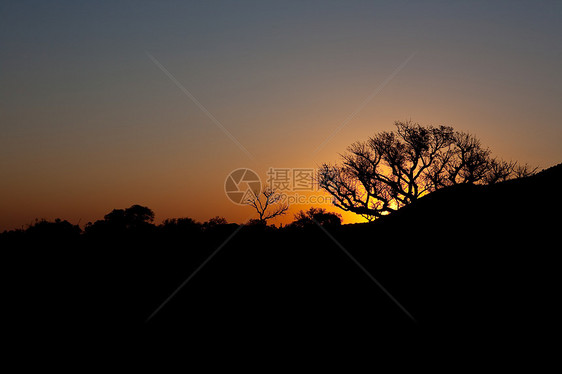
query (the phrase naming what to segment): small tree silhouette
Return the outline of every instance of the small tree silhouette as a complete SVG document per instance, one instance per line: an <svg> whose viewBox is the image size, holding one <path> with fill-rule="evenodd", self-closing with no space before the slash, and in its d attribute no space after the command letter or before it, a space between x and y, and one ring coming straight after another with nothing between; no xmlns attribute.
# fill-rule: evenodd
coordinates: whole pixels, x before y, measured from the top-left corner
<svg viewBox="0 0 562 374"><path fill-rule="evenodd" d="M28 237L40 239L45 239L49 238L54 239L62 239L60 240L77 238L82 231L78 225L74 225L65 220L61 220L60 218L56 218L54 222L48 221L44 219L37 219L35 223L30 225L25 231Z"/></svg>
<svg viewBox="0 0 562 374"><path fill-rule="evenodd" d="M289 207L288 203L283 201L284 195L281 194L266 186L259 194L249 198L244 202L255 209L259 216L258 221L265 225L269 219L285 214Z"/></svg>
<svg viewBox="0 0 562 374"><path fill-rule="evenodd" d="M211 218L206 222L203 223L203 227L206 229L211 229L216 227L223 226L228 224L228 222L225 217L218 216L214 216L216 217Z"/></svg>
<svg viewBox="0 0 562 374"><path fill-rule="evenodd" d="M207 222L210 225L214 226L215 225L223 225L228 224L228 222L225 217L216 216L212 218Z"/></svg>
<svg viewBox="0 0 562 374"><path fill-rule="evenodd" d="M160 226L161 230L167 233L176 234L182 233L187 234L192 234L201 231L202 224L189 217L183 217L181 218L177 218L165 219Z"/></svg>
<svg viewBox="0 0 562 374"><path fill-rule="evenodd" d="M291 225L295 227L305 227L312 226L318 224L327 227L333 227L341 225L341 215L337 213L328 212L322 208L318 208L312 207L306 211L299 211L295 216L295 221Z"/></svg>
<svg viewBox="0 0 562 374"><path fill-rule="evenodd" d="M154 227L152 223L154 219L154 213L150 208L139 205L133 205L126 209L115 209L105 215L103 220L98 220L93 223L94 224L88 223L85 228L86 233L89 234L103 233L113 235L113 234L118 235L131 230L140 230L140 231Z"/></svg>
<svg viewBox="0 0 562 374"><path fill-rule="evenodd" d="M126 209L115 209L103 217L107 223L117 226L123 226L127 228L131 228L138 227L143 225L152 223L154 219L154 213L150 208L139 205L133 205Z"/></svg>

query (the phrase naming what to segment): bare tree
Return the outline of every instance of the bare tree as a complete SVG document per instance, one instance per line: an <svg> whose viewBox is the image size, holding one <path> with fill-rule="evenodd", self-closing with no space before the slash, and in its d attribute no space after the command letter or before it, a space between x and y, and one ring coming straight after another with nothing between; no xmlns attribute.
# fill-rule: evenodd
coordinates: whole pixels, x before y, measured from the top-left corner
<svg viewBox="0 0 562 374"><path fill-rule="evenodd" d="M319 186L332 195L334 204L343 210L355 212L370 220L395 211L401 207L411 203L426 194L443 187L461 183L480 184L490 184L516 177L534 173L527 167L519 167L516 162L506 162L491 157L489 149L483 148L479 140L470 134L454 131L452 127L445 126L433 127L424 127L412 122L395 122L396 131L379 133L365 142L357 142L348 147L346 154L342 155L342 165L322 164L318 177Z"/></svg>
<svg viewBox="0 0 562 374"><path fill-rule="evenodd" d="M265 187L259 194L249 198L244 202L255 209L259 216L258 221L266 225L268 220L286 213L289 207L288 203L284 199L284 195L279 193L268 187Z"/></svg>

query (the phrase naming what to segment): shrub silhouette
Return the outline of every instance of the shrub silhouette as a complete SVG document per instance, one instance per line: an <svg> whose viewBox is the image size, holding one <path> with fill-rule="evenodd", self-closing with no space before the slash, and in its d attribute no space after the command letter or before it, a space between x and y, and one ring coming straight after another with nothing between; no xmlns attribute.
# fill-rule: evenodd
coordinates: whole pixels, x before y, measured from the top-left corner
<svg viewBox="0 0 562 374"><path fill-rule="evenodd" d="M225 225L229 223L228 222L224 217L216 216L204 223L204 226L209 227L213 227L221 225Z"/></svg>
<svg viewBox="0 0 562 374"><path fill-rule="evenodd" d="M58 218L53 223L44 219L38 221L34 224L30 225L25 231L26 237L34 239L41 239L58 240L77 239L82 231L78 225L73 225L66 220L62 220Z"/></svg>
<svg viewBox="0 0 562 374"><path fill-rule="evenodd" d="M86 233L93 234L115 234L115 235L129 231L148 231L155 226L152 223L154 219L154 212L147 207L139 205L133 205L126 209L115 209L105 215L103 220L98 220L92 224L88 223L85 229Z"/></svg>
<svg viewBox="0 0 562 374"><path fill-rule="evenodd" d="M201 225L200 223L188 217L178 218L165 219L162 224L161 227L166 230L185 229L199 228Z"/></svg>
<svg viewBox="0 0 562 374"><path fill-rule="evenodd" d="M202 230L202 224L188 217L180 218L165 219L159 227L160 231L165 235L196 234L200 233Z"/></svg>
<svg viewBox="0 0 562 374"><path fill-rule="evenodd" d="M318 224L327 227L335 227L341 225L341 215L337 213L328 212L322 208L318 208L312 207L306 211L300 211L294 216L296 220L290 224L294 227L298 227L303 228L317 225Z"/></svg>

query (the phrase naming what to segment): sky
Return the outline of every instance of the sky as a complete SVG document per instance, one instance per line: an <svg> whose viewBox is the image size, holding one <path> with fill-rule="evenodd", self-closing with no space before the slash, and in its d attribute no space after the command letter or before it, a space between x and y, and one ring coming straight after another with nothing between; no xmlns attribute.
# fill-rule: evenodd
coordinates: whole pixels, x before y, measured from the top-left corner
<svg viewBox="0 0 562 374"><path fill-rule="evenodd" d="M191 217L202 222L218 215L239 223L255 217L250 207L233 204L223 190L228 174L239 168L250 168L266 181L268 169L315 168L325 162L334 163L349 144L392 129L395 121L411 120L424 125L448 125L474 134L499 157L545 168L562 162L562 1L200 1L2 1L0 9L0 231L26 226L37 218L62 218L81 225L101 218L112 209L141 204L155 210L157 222L171 217ZM292 205L289 214L271 223L292 222L294 212L312 206L308 203ZM344 215L344 224L361 220L350 213ZM315 205L336 211L329 203Z"/></svg>

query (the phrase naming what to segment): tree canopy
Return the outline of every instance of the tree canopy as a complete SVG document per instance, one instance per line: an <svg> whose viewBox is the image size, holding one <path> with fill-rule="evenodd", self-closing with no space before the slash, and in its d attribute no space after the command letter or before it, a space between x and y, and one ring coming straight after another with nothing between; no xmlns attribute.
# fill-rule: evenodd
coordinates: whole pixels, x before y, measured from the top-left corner
<svg viewBox="0 0 562 374"><path fill-rule="evenodd" d="M395 123L396 131L379 133L367 140L353 143L341 157L343 163L336 165L323 164L320 169L318 179L320 187L332 195L334 205L344 210L359 214L370 220L392 212L424 195L440 188L457 184L490 184L516 177L528 175L532 173L526 165L522 166L512 161L508 162L492 157L489 149L482 146L480 141L473 135L463 132L459 132L448 126L424 126L409 121Z"/></svg>

